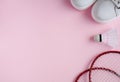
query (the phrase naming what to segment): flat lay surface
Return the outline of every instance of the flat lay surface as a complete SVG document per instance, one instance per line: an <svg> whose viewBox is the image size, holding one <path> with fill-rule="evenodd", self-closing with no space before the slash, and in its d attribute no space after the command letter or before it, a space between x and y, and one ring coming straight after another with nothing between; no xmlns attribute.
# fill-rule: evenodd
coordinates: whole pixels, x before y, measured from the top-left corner
<svg viewBox="0 0 120 82"><path fill-rule="evenodd" d="M92 19L91 14L91 8L88 9L84 11L79 11L73 8L71 5L69 0L0 0L0 82L73 82L76 76L82 71L87 68L91 59L100 53L112 49L107 46L103 44L97 43L92 40L92 37L95 35L110 29L113 28L119 29L117 30L120 31L120 18L119 18L112 22L105 24L101 24L97 23ZM120 51L120 48L115 49Z"/></svg>

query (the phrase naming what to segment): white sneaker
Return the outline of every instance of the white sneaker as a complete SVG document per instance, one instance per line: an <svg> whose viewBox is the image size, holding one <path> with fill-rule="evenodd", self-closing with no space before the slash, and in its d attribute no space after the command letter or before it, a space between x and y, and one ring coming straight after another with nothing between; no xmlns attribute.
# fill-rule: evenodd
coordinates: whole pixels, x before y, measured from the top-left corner
<svg viewBox="0 0 120 82"><path fill-rule="evenodd" d="M105 23L114 19L118 17L119 15L120 17L120 0L97 0L92 9L92 16L94 20L101 23Z"/></svg>
<svg viewBox="0 0 120 82"><path fill-rule="evenodd" d="M86 9L92 5L96 0L71 0L71 3L73 7L79 10L83 10Z"/></svg>

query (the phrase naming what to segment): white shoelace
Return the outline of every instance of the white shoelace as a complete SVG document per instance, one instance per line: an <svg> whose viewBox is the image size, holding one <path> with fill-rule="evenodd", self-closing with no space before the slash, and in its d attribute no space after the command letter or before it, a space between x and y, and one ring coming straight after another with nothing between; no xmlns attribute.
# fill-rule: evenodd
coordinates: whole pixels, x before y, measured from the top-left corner
<svg viewBox="0 0 120 82"><path fill-rule="evenodd" d="M118 16L120 15L120 0L112 0L113 4L115 5L114 9L117 17Z"/></svg>
<svg viewBox="0 0 120 82"><path fill-rule="evenodd" d="M120 0L112 0L112 1L119 10L120 8Z"/></svg>

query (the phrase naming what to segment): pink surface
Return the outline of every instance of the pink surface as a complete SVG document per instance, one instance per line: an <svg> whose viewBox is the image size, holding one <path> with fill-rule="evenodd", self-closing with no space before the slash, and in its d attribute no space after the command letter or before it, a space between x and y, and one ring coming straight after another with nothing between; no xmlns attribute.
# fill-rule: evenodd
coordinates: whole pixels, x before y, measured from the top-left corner
<svg viewBox="0 0 120 82"><path fill-rule="evenodd" d="M117 27L118 30L119 28L119 23L120 19L108 24L99 24L93 21L90 15L90 9L80 12L71 7L69 0L0 0L0 82L73 82L78 73L85 69L89 63L90 60L96 55L104 51L109 50L111 49L105 45L101 45L96 43L91 40L91 37L96 34L100 33L108 29L113 27Z"/></svg>

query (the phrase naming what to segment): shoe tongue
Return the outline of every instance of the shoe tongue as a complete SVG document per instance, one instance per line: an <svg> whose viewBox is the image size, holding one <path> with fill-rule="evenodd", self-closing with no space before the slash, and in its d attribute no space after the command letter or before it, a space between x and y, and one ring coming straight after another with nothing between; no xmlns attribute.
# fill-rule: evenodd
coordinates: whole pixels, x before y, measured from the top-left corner
<svg viewBox="0 0 120 82"><path fill-rule="evenodd" d="M119 8L120 8L120 0L112 0L113 3Z"/></svg>

